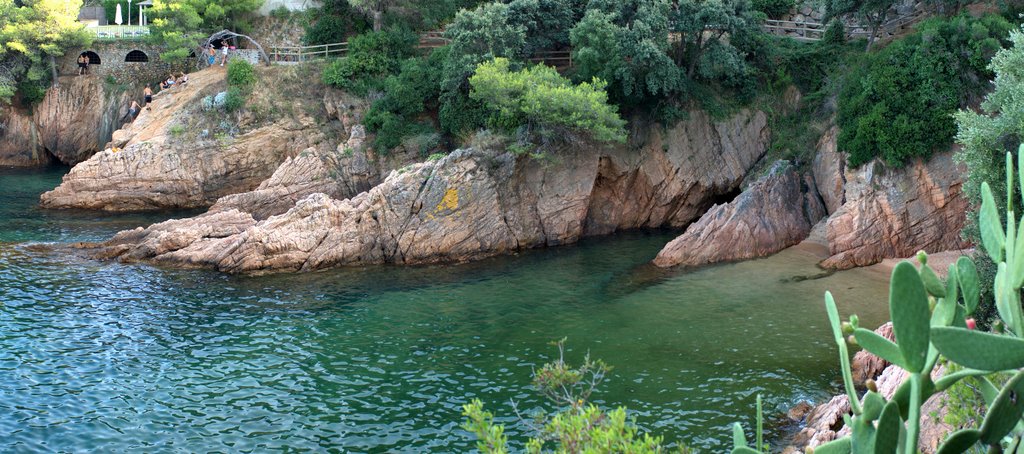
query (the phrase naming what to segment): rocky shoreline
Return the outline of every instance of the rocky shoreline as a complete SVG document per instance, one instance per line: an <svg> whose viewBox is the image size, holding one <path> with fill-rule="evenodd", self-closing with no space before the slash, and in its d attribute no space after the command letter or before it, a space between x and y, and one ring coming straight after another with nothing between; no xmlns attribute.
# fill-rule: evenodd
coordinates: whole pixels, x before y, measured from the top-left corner
<svg viewBox="0 0 1024 454"><path fill-rule="evenodd" d="M205 214L120 233L107 242L82 246L97 258L152 262L173 266L202 266L233 273L317 270L337 266L462 262L531 248L575 243L581 238L637 228L685 228L652 262L659 267L692 266L762 257L804 241L819 222L830 254L821 265L832 270L869 265L891 257L910 256L919 249L944 250L964 247L959 238L966 210L958 169L947 152L893 171L876 161L856 169L845 168L845 155L836 151L834 127L821 138L815 160L807 171L778 161L760 179L750 174L767 150L770 134L765 113L746 110L720 122L697 110L672 127L635 124L628 144L620 146L585 143L565 144L538 161L500 149L462 149L436 161L418 162L415 154L377 155L369 147L353 101L330 91L319 102L329 121L325 123L304 113L271 121L243 120L244 127L228 141L203 129L183 140L182 125L205 116L203 100L224 88L224 72L214 69L197 72L188 87L158 97L152 111L144 111L134 123L114 133L110 147L75 167L57 188L41 196L42 207L127 211L207 207ZM332 126L346 140L333 143L329 133Z"/></svg>

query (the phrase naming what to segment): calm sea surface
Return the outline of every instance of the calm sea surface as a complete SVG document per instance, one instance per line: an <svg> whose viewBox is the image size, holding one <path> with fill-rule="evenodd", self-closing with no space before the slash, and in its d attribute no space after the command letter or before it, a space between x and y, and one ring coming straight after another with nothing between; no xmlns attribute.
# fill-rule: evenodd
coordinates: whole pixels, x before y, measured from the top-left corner
<svg viewBox="0 0 1024 454"><path fill-rule="evenodd" d="M628 405L643 429L708 452L724 452L731 422L752 423L755 394L762 393L773 419L797 401L822 398L838 389L836 348L830 343L822 297L826 288L834 292L844 315L856 310L865 326L874 326L886 319L886 277L869 270L850 271L815 280L792 281L792 277L816 274L814 254L793 249L767 259L707 268L694 272L663 272L646 265L673 235L669 233L631 233L584 241L577 246L540 250L463 265L404 268L385 266L259 277L230 276L203 270L185 271L90 261L64 253L33 252L26 244L101 240L117 232L177 215L117 215L39 210L38 195L58 184L64 170L0 170L0 452L72 451L223 452L305 451L378 452L465 452L475 443L459 426L461 405L478 397L509 426L518 447L526 437L509 401L528 411L548 408L529 388L531 371L557 353L548 343L567 336L570 362L578 362L587 351L616 368L594 399L607 406Z"/></svg>

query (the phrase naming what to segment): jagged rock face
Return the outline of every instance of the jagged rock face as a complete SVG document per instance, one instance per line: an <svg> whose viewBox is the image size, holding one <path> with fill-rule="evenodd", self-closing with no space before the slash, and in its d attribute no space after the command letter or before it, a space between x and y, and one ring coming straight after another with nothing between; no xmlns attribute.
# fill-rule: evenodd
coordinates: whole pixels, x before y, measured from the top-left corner
<svg viewBox="0 0 1024 454"><path fill-rule="evenodd" d="M11 107L7 107L0 110L0 166L34 167L50 163L54 158L46 152L39 144L38 132L31 117Z"/></svg>
<svg viewBox="0 0 1024 454"><path fill-rule="evenodd" d="M33 110L32 114L7 107L1 115L5 130L0 135L0 165L23 166L34 166L47 164L54 158L65 164L73 165L85 160L102 148L116 128L120 125L118 121L127 109L134 94L121 88L107 88L103 80L97 76L81 76L77 77L60 77L58 86L49 89L45 97Z"/></svg>
<svg viewBox="0 0 1024 454"><path fill-rule="evenodd" d="M961 190L963 169L952 161L952 152L936 153L928 162L918 159L900 169L888 169L880 161L874 161L856 169L846 169L844 195L846 202L828 219L827 236L831 256L821 264L828 268L843 269L874 264L886 258L911 256L919 250L936 251L959 249L965 246L960 234L966 220L968 203Z"/></svg>
<svg viewBox="0 0 1024 454"><path fill-rule="evenodd" d="M550 159L540 160L489 151L459 150L438 161L416 164L394 171L378 185L341 201L344 194L359 191L363 185L372 185L376 165L363 161L358 152L350 155L320 147L286 161L277 172L254 191L222 198L208 215L194 218L199 232L222 217L244 212L259 221L243 232L226 237L209 237L183 233L168 233L164 226L116 238L93 252L98 256L186 265L200 264L228 272L303 271L337 266L385 263L408 264L467 261L528 248L574 243L586 235L600 234L622 228L687 224L716 197L732 192L766 148L767 133L764 114L745 112L737 119L717 124L695 114L680 131L705 131L703 144L687 137L686 145L646 146L637 150L570 147L551 152ZM160 243L174 245L174 251L149 247L151 234L163 238ZM343 167L346 173L333 182L317 178ZM621 166L614 178L603 178L612 172L601 167L611 163ZM625 209L593 210L610 206L617 202L632 204Z"/></svg>
<svg viewBox="0 0 1024 454"><path fill-rule="evenodd" d="M652 263L661 267L680 266L697 266L725 261L740 260L766 256L798 243L807 237L812 227L823 215L821 204L811 186L812 193L807 197L802 178L788 162L780 161L774 164L767 174L754 183L735 199L728 203L714 206L697 221L689 226L686 231L663 248Z"/></svg>
<svg viewBox="0 0 1024 454"><path fill-rule="evenodd" d="M845 181L846 155L837 151L837 145L838 127L831 127L819 140L815 157L812 165L814 178L817 183L817 188L823 200L829 215L835 212L845 203L845 193L844 189Z"/></svg>
<svg viewBox="0 0 1024 454"><path fill-rule="evenodd" d="M865 350L861 350L855 354L851 363L851 371L854 384L858 386L863 386L869 379L873 379L879 376L891 363ZM891 321L887 322L875 330L875 333L891 341L895 341L895 337Z"/></svg>
<svg viewBox="0 0 1024 454"><path fill-rule="evenodd" d="M41 197L42 206L48 208L80 208L113 211L128 211L193 208L210 206L220 197L257 188L286 159L323 140L323 136L315 120L307 116L281 120L257 127L233 137L219 137L211 133L204 138L189 140L178 138L196 131L182 131L201 107L201 99L223 87L225 72L210 69L191 74L189 85L158 93L150 110L143 110L131 125L114 133L110 148L77 165L65 176L61 185Z"/></svg>
<svg viewBox="0 0 1024 454"><path fill-rule="evenodd" d="M766 150L769 136L767 117L763 112L746 110L725 121L715 122L702 111L690 112L688 119L667 130L657 126L649 126L642 143L618 149L604 150L600 159L599 171L587 213L586 235L600 235L631 228L683 227L701 215L719 197L732 193Z"/></svg>
<svg viewBox="0 0 1024 454"><path fill-rule="evenodd" d="M396 155L381 157L374 155L365 145L365 128L361 125L353 125L349 140L334 149L324 144L301 151L297 156L287 158L268 179L263 181L256 190L223 196L210 208L211 212L235 209L248 213L260 220L286 212L300 200L314 193L323 193L335 199L350 198L379 184L389 170L415 163L415 154Z"/></svg>

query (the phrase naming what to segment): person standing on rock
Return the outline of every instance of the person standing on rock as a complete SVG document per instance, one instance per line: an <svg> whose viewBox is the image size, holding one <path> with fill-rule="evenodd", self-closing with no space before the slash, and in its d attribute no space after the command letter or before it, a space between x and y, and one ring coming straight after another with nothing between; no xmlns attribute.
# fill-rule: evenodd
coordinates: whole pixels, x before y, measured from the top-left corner
<svg viewBox="0 0 1024 454"><path fill-rule="evenodd" d="M85 54L81 54L78 58L77 62L79 69L79 75L83 75L86 72L88 63L88 58Z"/></svg>
<svg viewBox="0 0 1024 454"><path fill-rule="evenodd" d="M212 44L209 44L207 50L207 56L208 66L214 66L214 65L216 61L216 51Z"/></svg>
<svg viewBox="0 0 1024 454"><path fill-rule="evenodd" d="M148 83L143 90L144 98L144 103L147 109L147 110L151 110L150 104L152 103L152 97L153 93Z"/></svg>
<svg viewBox="0 0 1024 454"><path fill-rule="evenodd" d="M222 58L220 65L220 66L224 66L228 60L228 56L229 48L226 42L224 42L223 41L221 50Z"/></svg>

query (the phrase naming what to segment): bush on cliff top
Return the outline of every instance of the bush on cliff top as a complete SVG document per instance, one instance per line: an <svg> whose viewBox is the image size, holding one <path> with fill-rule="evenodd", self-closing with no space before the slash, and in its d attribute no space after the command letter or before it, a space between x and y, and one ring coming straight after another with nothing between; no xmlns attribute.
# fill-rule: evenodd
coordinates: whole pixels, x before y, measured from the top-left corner
<svg viewBox="0 0 1024 454"><path fill-rule="evenodd" d="M574 85L552 68L544 65L535 65L519 71L510 70L510 62L502 57L479 65L469 81L472 87L471 98L484 104L491 113L489 124L494 127L511 130L524 126L543 135L555 134L560 130L584 132L601 141L625 142L625 121L620 118L615 107L609 104L604 81L598 79Z"/></svg>
<svg viewBox="0 0 1024 454"><path fill-rule="evenodd" d="M928 157L933 151L950 146L955 132L953 113L984 90L984 84L992 75L985 66L1010 31L1010 23L998 16L990 15L979 19L963 16L947 20L935 19L921 25L917 33L894 43L867 58L866 63L853 71L845 79L839 96L838 123L841 131L838 140L840 149L848 153L850 166L857 166L877 157L894 166L902 165L913 157Z"/></svg>

